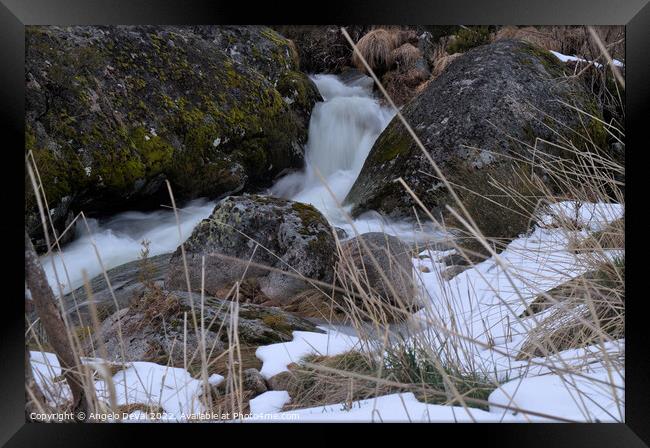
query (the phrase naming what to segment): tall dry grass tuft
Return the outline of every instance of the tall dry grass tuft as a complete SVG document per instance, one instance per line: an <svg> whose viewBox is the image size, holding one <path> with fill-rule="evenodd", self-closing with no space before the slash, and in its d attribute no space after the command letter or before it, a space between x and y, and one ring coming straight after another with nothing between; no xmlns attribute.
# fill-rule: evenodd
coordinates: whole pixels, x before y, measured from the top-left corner
<svg viewBox="0 0 650 448"><path fill-rule="evenodd" d="M363 58L374 71L381 73L387 72L394 62L393 50L399 45L399 32L395 30L388 30L383 28L379 28L370 31L366 34L357 42L357 46ZM352 62L359 70L366 71L365 67L361 60L359 55L355 53L352 58Z"/></svg>
<svg viewBox="0 0 650 448"><path fill-rule="evenodd" d="M392 51L392 58L397 64L399 68L406 68L410 67L415 64L418 60L422 58L422 53L420 49L413 45L409 43L405 43Z"/></svg>
<svg viewBox="0 0 650 448"><path fill-rule="evenodd" d="M556 32L541 30L536 27L530 26L525 27L509 26L504 26L497 31L492 41L497 41L505 39L510 39L523 40L545 49L559 51L563 48L559 40Z"/></svg>

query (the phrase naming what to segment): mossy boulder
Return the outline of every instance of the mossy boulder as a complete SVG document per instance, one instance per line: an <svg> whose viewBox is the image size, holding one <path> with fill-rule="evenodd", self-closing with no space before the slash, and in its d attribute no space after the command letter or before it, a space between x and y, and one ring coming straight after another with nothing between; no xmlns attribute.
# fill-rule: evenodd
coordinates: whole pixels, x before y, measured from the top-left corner
<svg viewBox="0 0 650 448"><path fill-rule="evenodd" d="M216 206L211 216L199 223L191 235L184 243L188 271L192 290L201 291L202 273L204 269L204 287L207 292L218 297L225 296L235 282L244 280L255 283L262 293L271 300L281 303L310 287L308 279L328 282L332 280L336 251L333 229L319 211L310 205L273 197L256 195L228 196ZM186 275L180 246L171 258L169 270L165 285L169 289L186 289ZM275 326L282 327L282 322L273 322Z"/></svg>
<svg viewBox="0 0 650 448"><path fill-rule="evenodd" d="M584 86L576 79L564 76L566 67L550 52L522 41L505 40L477 47L460 56L438 77L430 82L424 90L402 109L402 113L446 178L452 183L486 236L508 238L513 237L527 228L529 220L519 203L506 197L494 180L503 184L510 190L534 200L535 191L528 178L533 172L528 164L513 162L512 157L530 159L536 138L559 143L563 137L576 138L574 130L583 129L584 125L598 127L598 122L578 113L561 102L600 116ZM375 142L359 176L345 200L356 216L367 210L376 210L389 216L401 218L411 216L413 206L421 212L416 202L397 180L401 177L435 216L450 218L446 205L456 206L451 196L427 159L396 116ZM537 151L562 157L569 157L555 146L538 142ZM541 179L545 174L534 172Z"/></svg>
<svg viewBox="0 0 650 448"><path fill-rule="evenodd" d="M302 167L310 111L320 96L312 81L299 71L292 44L272 29L259 26L242 27L218 26L77 26L71 27L31 26L26 29L26 147L34 156L56 226L61 228L72 212L109 213L132 207L156 207L169 200L164 181L169 180L179 200L203 196L218 198L234 192L253 191L269 186L284 169ZM26 214L31 236L41 233L34 195L27 181Z"/></svg>

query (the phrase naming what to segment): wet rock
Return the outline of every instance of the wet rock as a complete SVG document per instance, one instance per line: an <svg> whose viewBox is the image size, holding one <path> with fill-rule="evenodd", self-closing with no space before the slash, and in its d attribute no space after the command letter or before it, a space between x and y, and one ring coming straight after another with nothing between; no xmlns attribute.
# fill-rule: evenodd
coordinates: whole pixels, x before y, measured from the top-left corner
<svg viewBox="0 0 650 448"><path fill-rule="evenodd" d="M338 238L338 239L342 240L348 238L348 234L344 229L339 227L335 227L335 231Z"/></svg>
<svg viewBox="0 0 650 448"><path fill-rule="evenodd" d="M232 302L208 296L201 299L199 294L159 289L146 290L129 308L122 309L105 320L102 324L99 332L92 337L92 344L87 342L86 349L106 350L108 359L115 361L153 361L165 363L170 359L173 365L182 366L186 359L188 363L200 362L201 320L202 314L206 351L216 358L229 344L228 332L234 309L238 309L237 320L237 332L240 343L249 346L265 345L292 340L292 331L321 331L308 321L276 308L243 303L237 306ZM198 333L195 328L192 309L196 314Z"/></svg>
<svg viewBox="0 0 650 448"><path fill-rule="evenodd" d="M333 230L322 215L313 206L279 198L255 195L225 197L215 208L211 216L200 223L184 244L192 290L201 291L202 258L205 257L204 289L211 295L222 296L237 282L243 279L257 284L262 293L270 299L280 303L309 288L307 279L328 282L332 279L336 253ZM180 246L171 258L169 272L165 282L167 289L182 289L186 284L184 267Z"/></svg>
<svg viewBox="0 0 650 448"><path fill-rule="evenodd" d="M117 301L118 310L128 307L133 299L141 295L146 287L145 283L154 284L163 280L172 254L162 254L147 258L146 264L141 260L136 260L116 267L107 271L107 276L112 287L112 295L103 273L89 280L92 296L100 321L117 311L114 306ZM70 320L75 325L92 326L92 321L88 299L84 285L64 296L64 306Z"/></svg>

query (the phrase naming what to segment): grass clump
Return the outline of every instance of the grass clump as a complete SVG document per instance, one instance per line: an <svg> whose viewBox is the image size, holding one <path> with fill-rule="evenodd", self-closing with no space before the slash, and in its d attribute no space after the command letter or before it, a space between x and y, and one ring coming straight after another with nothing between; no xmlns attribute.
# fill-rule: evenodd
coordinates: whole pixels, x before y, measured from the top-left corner
<svg viewBox="0 0 650 448"><path fill-rule="evenodd" d="M623 255L604 263L597 269L567 282L535 300L524 315L529 315L548 310L539 324L530 331L517 357L519 359L525 359L553 354L565 350L600 344L606 341L614 341L624 337L625 331L625 296L624 279L625 259Z"/></svg>
<svg viewBox="0 0 650 448"><path fill-rule="evenodd" d="M413 392L418 400L427 403L457 405L462 404L465 398L469 398L468 406L487 409L487 398L495 388L494 384L479 374L472 372L463 372L452 366L442 366L434 361L427 350L416 348L412 345L400 344L389 348L382 358L376 352L358 351L351 351L335 356L310 355L297 364L290 365L290 372L282 377L282 385L289 393L292 398L290 403L283 408L287 410L343 403L345 408L350 409L352 402L399 392Z"/></svg>
<svg viewBox="0 0 650 448"><path fill-rule="evenodd" d="M457 33L454 40L449 46L447 50L448 54L463 53L475 47L489 43L490 39L490 29L486 26L478 26L474 27L462 27Z"/></svg>
<svg viewBox="0 0 650 448"><path fill-rule="evenodd" d="M356 45L359 51L372 70L379 74L382 74L391 68L394 62L394 58L393 51L397 46L399 42L399 33L389 29L379 28L371 31L366 34L358 41ZM360 70L365 71L365 67L362 61L355 52L352 59L353 64Z"/></svg>
<svg viewBox="0 0 650 448"><path fill-rule="evenodd" d="M471 398L467 406L488 410L487 400L490 394L495 388L495 384L486 377L477 372L466 372L451 364L445 365L435 361L430 350L410 344L400 344L394 349L389 351L384 360L384 376L388 379L407 385L413 385L408 389L414 389L414 393L418 400L428 403L452 405L461 405L464 398Z"/></svg>
<svg viewBox="0 0 650 448"><path fill-rule="evenodd" d="M342 403L349 407L353 401L366 399L375 396L389 393L390 388L379 386L372 380L360 380L349 376L349 372L369 376L374 375L377 365L375 361L366 354L358 351L350 351L339 355L333 356L310 355L304 358L300 363L290 365L290 373L283 382L291 398L291 402L283 408L288 410Z"/></svg>

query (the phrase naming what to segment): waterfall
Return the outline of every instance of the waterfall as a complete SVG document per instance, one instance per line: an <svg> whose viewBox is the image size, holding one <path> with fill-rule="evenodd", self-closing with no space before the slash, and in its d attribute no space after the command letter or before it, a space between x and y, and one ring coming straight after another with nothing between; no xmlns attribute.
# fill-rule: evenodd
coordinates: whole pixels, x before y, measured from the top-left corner
<svg viewBox="0 0 650 448"><path fill-rule="evenodd" d="M416 228L411 222L391 222L374 212L367 213L350 223L348 217L349 209L340 205L360 173L366 158L376 139L394 116L394 112L382 106L373 95L371 78L361 75L342 81L338 76L321 74L312 77L324 100L315 106L311 116L308 139L305 150L305 167L301 171L284 176L265 193L314 205L333 225L344 229L349 235L374 231L382 231L409 240L425 238L431 239L436 230ZM108 269L138 259L144 239L150 241L150 256L174 251L179 244L178 227L172 210L160 210L152 212L125 212L101 222L89 219L90 235L84 223L77 223L75 240L65 247L63 255L57 254L41 257L50 284L58 294L58 287L52 264L56 265L56 271L66 293L83 284L82 269L92 278L102 272L92 241L96 244L104 268ZM215 201L197 200L179 210L182 240L186 239L200 220L209 216L215 205ZM63 267L63 260L69 276L69 282Z"/></svg>
<svg viewBox="0 0 650 448"><path fill-rule="evenodd" d="M364 76L346 84L334 75L315 75L313 79L325 101L317 104L312 113L309 128L309 135L305 153L306 165L304 171L286 176L270 189L270 194L312 204L322 212L333 225L345 226L344 212L348 211L339 207L361 171L364 162L374 142L395 114L390 110L381 106L373 96L371 79Z"/></svg>
<svg viewBox="0 0 650 448"><path fill-rule="evenodd" d="M409 241L427 239L435 239L441 236L431 224L421 229L406 221L391 221L375 212L365 213L350 223L349 214L351 207L341 205L357 178L375 141L394 116L394 111L382 106L372 92L373 82L371 78L361 75L345 81L336 76L320 74L312 77L324 100L315 106L311 116L305 157L306 165L302 171L284 177L269 190L270 194L314 205L328 220L332 225L342 228L350 235L375 231L385 232Z"/></svg>

